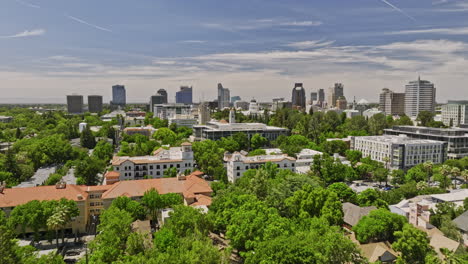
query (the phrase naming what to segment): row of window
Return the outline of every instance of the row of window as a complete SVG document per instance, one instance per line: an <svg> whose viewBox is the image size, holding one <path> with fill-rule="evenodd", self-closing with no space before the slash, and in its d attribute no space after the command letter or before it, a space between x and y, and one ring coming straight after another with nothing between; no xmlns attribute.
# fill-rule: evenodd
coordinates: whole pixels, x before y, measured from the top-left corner
<svg viewBox="0 0 468 264"><path fill-rule="evenodd" d="M251 165L249 168L248 164L246 167L245 165L245 170L252 169L259 169L260 167L260 165ZM288 164L286 163L282 166L285 168L289 167L288 166ZM238 166L237 165L236 170L241 170L240 166ZM295 164L293 163L292 162L291 167L295 167ZM281 167L280 164L276 164L279 169Z"/></svg>
<svg viewBox="0 0 468 264"><path fill-rule="evenodd" d="M96 206L103 206L103 202L90 202L90 205L91 207Z"/></svg>
<svg viewBox="0 0 468 264"><path fill-rule="evenodd" d="M152 170L153 170L155 166L156 169L166 169L168 168L167 164L163 164L162 166L160 165L152 166L154 165L149 165L149 169ZM169 167L170 168L177 167L175 168L180 168L181 166L181 164L176 164L174 167L174 164L170 164ZM124 166L124 170L133 170L131 166ZM190 163L185 163L184 166L186 167L190 167L193 165ZM117 166L115 167L116 171L117 171L121 168ZM145 166L141 169L146 170L146 166ZM137 170L140 168L138 167L134 168Z"/></svg>
<svg viewBox="0 0 468 264"><path fill-rule="evenodd" d="M89 197L91 199L97 199L101 198L102 194L90 194Z"/></svg>

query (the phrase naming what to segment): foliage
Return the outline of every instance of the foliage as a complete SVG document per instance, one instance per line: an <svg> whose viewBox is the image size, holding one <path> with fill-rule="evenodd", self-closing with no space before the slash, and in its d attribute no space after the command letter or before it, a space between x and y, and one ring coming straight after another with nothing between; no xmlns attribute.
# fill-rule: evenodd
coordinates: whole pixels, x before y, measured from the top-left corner
<svg viewBox="0 0 468 264"><path fill-rule="evenodd" d="M269 142L264 136L263 138L260 134L257 134L253 135L250 141L251 147L253 149L258 149L262 147L267 146Z"/></svg>
<svg viewBox="0 0 468 264"><path fill-rule="evenodd" d="M313 226L310 230L298 232L292 235L284 235L259 243L254 253L248 255L245 262L246 264L255 263L283 263L287 264L304 263L365 263L364 259L359 255L359 251L354 243L347 239L337 227L330 227L323 223L319 223L320 227Z"/></svg>
<svg viewBox="0 0 468 264"><path fill-rule="evenodd" d="M145 220L146 216L146 209L138 202L133 200L128 197L124 196L119 196L121 197L118 197L112 201L111 207L115 207L121 210L127 211L127 212L131 214L133 220Z"/></svg>
<svg viewBox="0 0 468 264"><path fill-rule="evenodd" d="M205 173L205 174L213 176L217 179L224 179L226 174L224 168L223 159L224 153L222 149L220 149L215 141L205 140L206 141L196 142L193 145L194 157L197 163L199 169Z"/></svg>
<svg viewBox="0 0 468 264"><path fill-rule="evenodd" d="M88 124L83 130L81 133L80 138L80 142L81 146L89 149L93 149L95 147L96 143L95 138Z"/></svg>
<svg viewBox="0 0 468 264"><path fill-rule="evenodd" d="M429 239L424 231L419 230L409 224L405 224L402 231L397 231L394 235L398 240L392 244L392 248L402 253L399 257L403 263L425 263L426 256L434 253L429 244Z"/></svg>
<svg viewBox="0 0 468 264"><path fill-rule="evenodd" d="M257 149L250 151L248 154L248 156L255 156L262 155L266 155L266 151L263 149Z"/></svg>
<svg viewBox="0 0 468 264"><path fill-rule="evenodd" d="M153 138L159 141L164 145L173 145L176 143L177 139L177 135L175 132L168 128L162 127L163 128L159 128L153 135Z"/></svg>
<svg viewBox="0 0 468 264"><path fill-rule="evenodd" d="M75 175L78 179L77 182L81 184L88 185L97 185L100 180L97 174L103 172L105 166L105 162L93 156L91 156L79 161L75 169Z"/></svg>
<svg viewBox="0 0 468 264"><path fill-rule="evenodd" d="M352 227L356 235L356 239L360 242L365 243L383 241L394 241L394 231L401 231L403 227L406 222L406 218L400 215L389 212L387 209L378 209L370 212L369 215L362 217L356 226Z"/></svg>

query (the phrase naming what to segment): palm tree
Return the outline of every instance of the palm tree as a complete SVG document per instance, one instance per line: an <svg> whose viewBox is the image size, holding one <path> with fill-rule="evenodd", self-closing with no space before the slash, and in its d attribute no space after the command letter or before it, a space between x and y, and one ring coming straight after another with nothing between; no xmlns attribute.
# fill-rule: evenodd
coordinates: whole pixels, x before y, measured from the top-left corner
<svg viewBox="0 0 468 264"><path fill-rule="evenodd" d="M59 230L63 228L68 221L69 217L69 212L68 208L64 205L61 205L57 206L53 214L47 219L46 223L49 230L51 230L55 231L56 235L56 244L58 250L59 244ZM64 241L63 236L62 238L62 244Z"/></svg>
<svg viewBox="0 0 468 264"><path fill-rule="evenodd" d="M427 161L423 163L423 166L427 173L428 179L428 185L430 184L430 180L432 175L433 163L432 161Z"/></svg>
<svg viewBox="0 0 468 264"><path fill-rule="evenodd" d="M460 176L461 172L459 168L457 167L453 167L451 171L452 179L452 181L454 181L454 187L456 190L457 185L456 187L457 184L456 181L457 183L457 177ZM455 181L453 180L455 179Z"/></svg>
<svg viewBox="0 0 468 264"><path fill-rule="evenodd" d="M446 185L446 180L451 173L452 169L453 168L448 165L442 165L442 167L440 169L440 173L444 178L442 183L441 181L441 187L445 188L449 187L444 185Z"/></svg>
<svg viewBox="0 0 468 264"><path fill-rule="evenodd" d="M461 171L461 175L464 179L464 183L467 184L468 184L468 169L465 169L462 173Z"/></svg>

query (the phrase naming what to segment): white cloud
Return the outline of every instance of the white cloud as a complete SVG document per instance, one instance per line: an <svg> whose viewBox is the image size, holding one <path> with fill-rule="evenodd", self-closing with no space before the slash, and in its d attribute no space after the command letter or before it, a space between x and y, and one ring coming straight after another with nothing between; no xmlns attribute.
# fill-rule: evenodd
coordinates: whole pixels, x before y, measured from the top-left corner
<svg viewBox="0 0 468 264"><path fill-rule="evenodd" d="M288 28L300 28L320 26L324 23L320 21L313 21L309 20L299 21L284 19L257 19L257 20L235 23L202 23L201 25L207 28L216 29L235 32L233 31L255 30L260 29L277 27Z"/></svg>
<svg viewBox="0 0 468 264"><path fill-rule="evenodd" d="M206 41L200 40L187 40L183 41L180 42L184 43L195 44L199 44L206 43Z"/></svg>
<svg viewBox="0 0 468 264"><path fill-rule="evenodd" d="M38 8L36 9L42 8L39 5L33 4L30 3L25 1L19 0L14 0L18 3L25 6L33 8Z"/></svg>
<svg viewBox="0 0 468 264"><path fill-rule="evenodd" d="M402 35L423 34L432 34L453 35L468 35L468 27L461 27L457 28L438 28L424 29L408 30L389 32L385 34L392 35Z"/></svg>
<svg viewBox="0 0 468 264"><path fill-rule="evenodd" d="M284 46L286 46L298 49L308 49L322 47L331 45L336 41L325 41L325 42L321 40L315 40L311 41L307 41L293 42L286 45Z"/></svg>
<svg viewBox="0 0 468 264"><path fill-rule="evenodd" d="M0 38L19 38L35 36L40 36L45 34L46 32L46 30L44 29L36 29L32 30L26 30L22 32L13 35L7 36L0 36Z"/></svg>
<svg viewBox="0 0 468 264"><path fill-rule="evenodd" d="M289 88L295 82L304 82L307 89L325 88L337 81L345 83L346 95L373 101L377 99L380 88L387 87L402 91L406 82L415 78L419 75L436 83L439 92L437 96L438 101L449 99L454 93L459 97L468 97L468 90L460 88L468 81L466 73L468 66L468 43L448 40L419 40L417 41L388 43L383 45L343 46L323 46L310 50L287 51L283 50L260 52L226 53L208 54L200 56L169 58L152 58L143 63L134 64L125 66L102 62L94 62L61 55L47 59L49 63L43 62L30 65L33 70L29 71L25 68L15 73L0 71L0 78L5 85L12 88L7 96L26 94L30 96L48 94L64 94L79 91L84 94L110 94L110 85L120 81L128 86L129 97L137 98L141 101L146 101L148 96L154 92L152 87L166 88L171 93L175 92L178 86L189 84L195 87L194 99L206 98L211 99L216 87L216 83L221 82L231 89L232 93L247 98L255 97L265 101L277 96L290 97ZM41 83L41 87L47 87L40 92L29 90L33 83Z"/></svg>
<svg viewBox="0 0 468 264"><path fill-rule="evenodd" d="M319 21L294 21L290 22L284 22L279 24L279 25L284 26L292 26L305 27L314 26L318 26L323 24L323 22Z"/></svg>

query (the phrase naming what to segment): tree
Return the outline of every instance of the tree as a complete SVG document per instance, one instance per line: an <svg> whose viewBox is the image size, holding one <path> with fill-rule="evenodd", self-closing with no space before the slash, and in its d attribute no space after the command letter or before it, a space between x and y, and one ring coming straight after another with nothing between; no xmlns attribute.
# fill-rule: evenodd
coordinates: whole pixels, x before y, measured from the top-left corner
<svg viewBox="0 0 468 264"><path fill-rule="evenodd" d="M420 165L415 166L408 170L406 175L405 177L405 181L408 182L412 181L416 182L425 181L427 180L427 174L422 164L418 164Z"/></svg>
<svg viewBox="0 0 468 264"><path fill-rule="evenodd" d="M434 165L432 161L427 161L423 163L423 167L426 171L427 175L427 183L430 184L430 181L433 173L432 168L433 170L433 165Z"/></svg>
<svg viewBox="0 0 468 264"><path fill-rule="evenodd" d="M409 224L405 224L402 231L398 231L394 234L397 239L397 241L392 244L392 248L402 253L399 257L405 263L425 263L425 257L433 252L429 243L429 239L424 231L419 230Z"/></svg>
<svg viewBox="0 0 468 264"><path fill-rule="evenodd" d="M388 173L389 173L388 169L382 168L377 168L372 174L374 180L379 182L380 183L384 181L387 183L388 177Z"/></svg>
<svg viewBox="0 0 468 264"><path fill-rule="evenodd" d="M381 113L380 113L372 116L369 120L369 131L371 135L380 135L383 133L383 129L387 128L387 125L385 115Z"/></svg>
<svg viewBox="0 0 468 264"><path fill-rule="evenodd" d="M97 174L102 172L105 166L105 162L95 157L86 157L85 159L78 162L75 169L75 175L78 179L80 184L91 185L97 185L100 180Z"/></svg>
<svg viewBox="0 0 468 264"><path fill-rule="evenodd" d="M223 159L224 154L222 149L220 149L215 141L206 140L201 142L195 142L193 145L194 157L197 163L199 169L203 171L205 174L213 176L217 179L222 179L225 174Z"/></svg>
<svg viewBox="0 0 468 264"><path fill-rule="evenodd" d="M418 115L416 121L419 121L421 126L429 126L430 123L434 121L434 114L428 111L420 111Z"/></svg>
<svg viewBox="0 0 468 264"><path fill-rule="evenodd" d="M178 171L176 167L171 167L164 171L163 176L165 178L172 178L177 177Z"/></svg>
<svg viewBox="0 0 468 264"><path fill-rule="evenodd" d="M176 236L181 237L185 237L190 235L194 233L199 233L205 235L207 235L211 225L205 214L202 213L199 209L188 206L180 205L176 205L173 212L169 212L170 216L164 227L170 229Z"/></svg>
<svg viewBox="0 0 468 264"><path fill-rule="evenodd" d="M4 210L0 210L0 246L1 250L0 259L0 263L21 263L20 259L16 253L18 247L16 242L14 239L15 235L11 227L7 225L7 220L3 211Z"/></svg>
<svg viewBox="0 0 468 264"><path fill-rule="evenodd" d="M362 152L358 150L346 150L345 153L346 158L353 164L355 164L361 160L362 156Z"/></svg>
<svg viewBox="0 0 468 264"><path fill-rule="evenodd" d="M133 219L130 213L124 210L121 210L116 207L111 206L100 215L100 223L97 228L99 232L95 239L89 244L89 248L93 251L90 259L90 263L111 263L115 261L125 252L127 239L131 232L131 224Z"/></svg>
<svg viewBox="0 0 468 264"><path fill-rule="evenodd" d="M177 134L169 128L163 127L161 128L160 128L154 133L153 138L159 141L164 145L173 145L176 143L177 139Z"/></svg>
<svg viewBox="0 0 468 264"><path fill-rule="evenodd" d="M441 220L440 231L442 231L446 237L450 238L456 241L460 241L462 237L460 233L456 224L452 222L452 218L451 220L450 217L446 215L443 215Z"/></svg>
<svg viewBox="0 0 468 264"><path fill-rule="evenodd" d="M372 188L371 188L363 191L364 192L359 193L357 197L357 201L360 206L376 206L380 208L386 208L389 206L388 205L385 201L381 199L379 192Z"/></svg>
<svg viewBox="0 0 468 264"><path fill-rule="evenodd" d="M120 196L113 200L111 206L115 207L121 210L124 210L130 213L134 221L135 219L144 220L146 217L146 211L144 207L138 202L133 200L128 197L124 196Z"/></svg>
<svg viewBox="0 0 468 264"><path fill-rule="evenodd" d="M403 227L406 222L406 218L400 215L389 212L387 209L378 209L370 212L368 216L363 216L359 221L357 225L352 228L356 235L356 239L360 242L365 243L383 241L394 241L394 231L401 231Z"/></svg>
<svg viewBox="0 0 468 264"><path fill-rule="evenodd" d="M92 155L102 160L103 160L107 161L111 159L113 154L114 149L112 144L111 144L106 141L102 140L98 142L93 151Z"/></svg>
<svg viewBox="0 0 468 264"><path fill-rule="evenodd" d="M52 216L50 216L47 220L47 226L49 230L55 231L56 235L56 243L57 249L59 246L59 230L62 229L69 220L70 212L67 206L63 205L59 205L55 210Z"/></svg>
<svg viewBox="0 0 468 264"><path fill-rule="evenodd" d="M287 264L304 263L314 264L315 263L365 263L364 258L360 256L359 251L354 243L343 235L339 228L335 227L329 227L322 223L322 227L299 232L292 235L285 235L273 238L272 240L262 241L257 246L254 253L248 254L245 260L245 264L262 263L283 263Z"/></svg>
<svg viewBox="0 0 468 264"><path fill-rule="evenodd" d="M222 139L218 141L218 145L225 150L232 153L233 152L241 150L240 145L240 144L231 137L226 137L228 138L223 137Z"/></svg>
<svg viewBox="0 0 468 264"><path fill-rule="evenodd" d="M456 189L457 181L458 181L457 177L461 175L461 172L459 168L457 167L453 167L451 171L452 179L452 180L454 184L454 188Z"/></svg>
<svg viewBox="0 0 468 264"><path fill-rule="evenodd" d="M391 183L394 184L403 184L405 181L405 174L403 170L397 169L398 170L393 170L391 173Z"/></svg>
<svg viewBox="0 0 468 264"><path fill-rule="evenodd" d="M357 198L356 194L349 186L342 182L338 182L330 185L326 188L336 193L338 196L341 202L346 202L355 203Z"/></svg>
<svg viewBox="0 0 468 264"><path fill-rule="evenodd" d="M246 134L242 132L239 132L235 134L231 137L235 140L233 141L235 141L239 144L239 148L242 150L248 150L249 148L249 139Z"/></svg>
<svg viewBox="0 0 468 264"><path fill-rule="evenodd" d="M80 140L81 146L89 149L93 149L96 145L95 137L94 136L88 125L87 125L81 133L80 138Z"/></svg>
<svg viewBox="0 0 468 264"><path fill-rule="evenodd" d="M260 134L256 134L252 136L251 141L251 148L254 149L258 149L267 145L269 141L264 137L263 138Z"/></svg>
<svg viewBox="0 0 468 264"><path fill-rule="evenodd" d="M249 251L255 249L257 244L263 241L267 241L279 236L291 234L291 225L287 219L280 216L275 208L267 207L264 202L257 201L255 202L248 202L233 212L227 228L227 236L231 241L231 245L240 250L241 251Z"/></svg>
<svg viewBox="0 0 468 264"><path fill-rule="evenodd" d="M157 221L157 217L159 210L163 209L163 204L162 199L158 192L154 189L153 188L145 192L141 200L141 201L144 207L145 206L153 221Z"/></svg>

